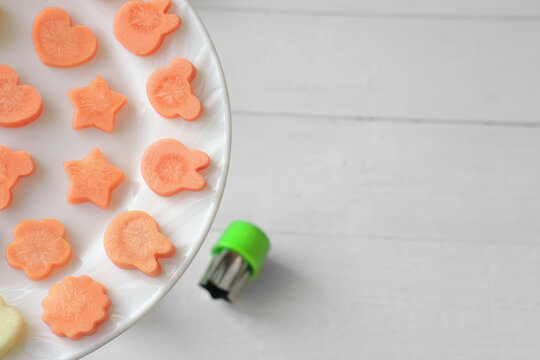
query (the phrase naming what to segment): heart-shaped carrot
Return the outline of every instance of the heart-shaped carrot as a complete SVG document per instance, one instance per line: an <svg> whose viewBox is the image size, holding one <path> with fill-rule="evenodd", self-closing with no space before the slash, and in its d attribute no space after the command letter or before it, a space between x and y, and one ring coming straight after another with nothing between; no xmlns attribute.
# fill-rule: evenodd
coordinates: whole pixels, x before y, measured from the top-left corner
<svg viewBox="0 0 540 360"><path fill-rule="evenodd" d="M72 21L68 13L64 10L60 8L46 8L38 14L34 21L32 35L36 52L43 63L49 66L64 68L75 67L83 64L89 61L95 54L97 50L97 40L93 32L88 28L82 25L72 26Z"/></svg>
<svg viewBox="0 0 540 360"><path fill-rule="evenodd" d="M154 277L158 276L161 272L161 268L156 258L173 256L175 253L175 248L166 236L160 233L157 225L153 218L148 214L142 211L129 211L121 214L112 220L106 230L104 238L104 246L107 254L112 261L118 266L125 269L138 269L147 275Z"/></svg>
<svg viewBox="0 0 540 360"><path fill-rule="evenodd" d="M191 62L184 58L176 58L171 61L168 67L158 69L152 73L148 80L146 85L148 98L151 104L160 115L167 118L172 118L181 117L186 120L191 121L198 119L202 113L203 107L199 100L193 95L193 91L191 83L196 75L196 68Z"/></svg>
<svg viewBox="0 0 540 360"><path fill-rule="evenodd" d="M199 191L205 187L206 183L204 178L197 172L209 166L210 160L207 154L201 151L187 149L180 141L173 139L161 139L149 146L142 157L141 170L143 178L150 188L157 194L161 196L171 196L183 190Z"/></svg>
<svg viewBox="0 0 540 360"><path fill-rule="evenodd" d="M11 128L25 126L38 118L42 111L42 100L40 94L34 87L27 85L19 85L19 80L17 72L9 66L5 65L0 65L0 127L6 127Z"/></svg>
<svg viewBox="0 0 540 360"><path fill-rule="evenodd" d="M162 44L164 37L179 28L181 24L180 18L176 15L166 13L171 4L171 0L154 0L144 1L137 0L133 1L129 1L120 7L114 19L114 34L117 40L127 49L137 55L142 56L147 56L156 52Z"/></svg>

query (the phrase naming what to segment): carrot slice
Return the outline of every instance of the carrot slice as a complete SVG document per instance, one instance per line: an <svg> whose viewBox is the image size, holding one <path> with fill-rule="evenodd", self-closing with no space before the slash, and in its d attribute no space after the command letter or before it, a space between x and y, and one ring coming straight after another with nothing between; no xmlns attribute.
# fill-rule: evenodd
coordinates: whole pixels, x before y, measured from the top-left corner
<svg viewBox="0 0 540 360"><path fill-rule="evenodd" d="M72 21L68 13L64 9L54 7L42 10L37 16L34 21L32 35L35 49L42 62L46 65L54 67L66 68L79 66L87 62L93 58L97 50L97 40L93 32L88 28L82 25L72 26Z"/></svg>
<svg viewBox="0 0 540 360"><path fill-rule="evenodd" d="M98 75L87 87L68 90L67 94L69 99L75 108L75 112L73 122L73 128L77 130L90 127L94 127L110 133L114 130L115 114L126 104L127 100L125 96L112 91L102 76Z"/></svg>
<svg viewBox="0 0 540 360"><path fill-rule="evenodd" d="M166 236L160 233L158 226L152 217L148 214L142 211L129 211L121 214L114 218L108 226L105 233L104 240L104 244L105 250L110 259L119 267L126 269L138 269L147 275L154 277L158 276L161 272L161 267L156 258L167 257L172 257L175 253L175 248Z"/></svg>
<svg viewBox="0 0 540 360"><path fill-rule="evenodd" d="M7 147L0 145L0 209L5 209L11 204L12 198L11 189L15 186L20 176L30 176L35 170L35 165L32 156L27 151L13 151Z"/></svg>
<svg viewBox="0 0 540 360"><path fill-rule="evenodd" d="M64 239L65 235L65 231L61 222L55 219L49 218L39 222L32 220L22 220L16 227L14 231L14 236L15 240L9 245L6 251L6 257L9 264L14 268L20 270L24 270L27 276L32 280L36 281L43 280L49 276L54 268L65 266L71 258L71 248L68 242Z"/></svg>
<svg viewBox="0 0 540 360"><path fill-rule="evenodd" d="M19 80L17 72L9 66L5 65L0 65L0 127L6 127L11 128L24 126L36 120L41 114L42 110L42 100L38 90L29 85L19 85Z"/></svg>
<svg viewBox="0 0 540 360"><path fill-rule="evenodd" d="M64 163L64 167L71 181L67 197L69 204L76 204L86 202L91 202L105 209L109 209L111 195L115 188L119 186L125 178L123 171L108 164L104 156L99 148L95 148L82 160L68 161Z"/></svg>
<svg viewBox="0 0 540 360"><path fill-rule="evenodd" d="M115 15L113 27L114 34L117 40L127 49L133 53L140 56L147 56L156 52L161 46L165 36L173 32L181 26L181 20L177 15L166 13L171 4L171 0L150 0L148 1L129 1L122 5Z"/></svg>
<svg viewBox="0 0 540 360"><path fill-rule="evenodd" d="M84 336L91 335L97 332L99 326L108 320L109 316L108 310L111 304L109 297L107 296L105 287L100 283L95 281L89 276L84 275L79 277L69 276L64 278L62 282L51 286L48 296L43 299L42 304L44 311L42 318L50 327L55 334L62 337L68 337L73 340L81 339Z"/></svg>
<svg viewBox="0 0 540 360"><path fill-rule="evenodd" d="M147 82L147 95L150 102L156 111L165 118L175 118L179 116L188 121L192 121L198 119L202 112L202 105L198 99L194 96L191 82L194 78L196 74L196 69L187 59L181 58L176 58L170 62L169 67L158 69L152 73Z"/></svg>
<svg viewBox="0 0 540 360"><path fill-rule="evenodd" d="M185 189L186 190L198 191L203 189L206 183L204 178L197 172L209 166L210 160L207 154L201 151L187 149L180 141L173 139L161 139L149 146L143 155L142 160L141 169L142 175L145 181L152 190L159 195L164 196L171 196Z"/></svg>

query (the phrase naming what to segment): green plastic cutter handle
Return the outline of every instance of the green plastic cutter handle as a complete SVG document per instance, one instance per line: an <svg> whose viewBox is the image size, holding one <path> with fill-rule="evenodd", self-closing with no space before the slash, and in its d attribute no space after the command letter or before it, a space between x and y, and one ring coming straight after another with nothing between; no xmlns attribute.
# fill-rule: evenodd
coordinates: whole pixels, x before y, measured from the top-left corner
<svg viewBox="0 0 540 360"><path fill-rule="evenodd" d="M270 243L268 238L265 233L253 224L243 221L233 221L224 232L212 250L213 255L219 254L222 250L227 249L235 252L241 256L249 265L251 269L251 278L256 277L265 260L270 247Z"/></svg>

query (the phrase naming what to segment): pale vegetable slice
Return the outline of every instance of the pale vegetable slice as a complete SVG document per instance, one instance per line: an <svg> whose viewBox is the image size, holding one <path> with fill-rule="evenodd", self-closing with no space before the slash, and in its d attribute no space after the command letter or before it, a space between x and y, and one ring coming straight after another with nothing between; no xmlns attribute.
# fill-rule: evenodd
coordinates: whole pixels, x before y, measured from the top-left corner
<svg viewBox="0 0 540 360"><path fill-rule="evenodd" d="M24 329L24 321L18 310L11 306L7 306L4 299L0 295L0 357L6 354L15 346L22 336Z"/></svg>

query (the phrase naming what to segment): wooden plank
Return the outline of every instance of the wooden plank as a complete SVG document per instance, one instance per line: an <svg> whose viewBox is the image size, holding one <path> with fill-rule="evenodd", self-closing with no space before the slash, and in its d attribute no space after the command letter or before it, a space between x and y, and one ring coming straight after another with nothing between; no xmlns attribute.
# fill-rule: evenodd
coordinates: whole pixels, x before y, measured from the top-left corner
<svg viewBox="0 0 540 360"><path fill-rule="evenodd" d="M227 188L214 226L222 230L228 222L238 218L252 220L274 231L287 233L318 234L331 238L336 234L419 240L425 238L444 241L540 244L540 163L536 160L540 151L540 130L508 127L394 123L260 116L247 116L234 114L232 159Z"/></svg>
<svg viewBox="0 0 540 360"><path fill-rule="evenodd" d="M178 285L147 316L124 335L85 359L149 358L170 359L352 359L477 360L536 359L540 354L538 304L540 300L537 271L540 254L540 247L443 243L435 241L414 241L406 242L372 238L322 237L270 233L273 243L269 259L259 278L248 288L241 299L233 305L210 300L208 293L196 286L209 260L210 246L220 233L212 232L202 251Z"/></svg>
<svg viewBox="0 0 540 360"><path fill-rule="evenodd" d="M196 9L220 9L234 11L267 11L317 13L333 16L439 16L486 17L509 18L517 17L526 19L540 16L540 4L534 0L515 0L511 1L503 0L481 1L459 0L450 1L442 0L338 0L326 1L302 0L275 0L271 1L263 0L191 0Z"/></svg>
<svg viewBox="0 0 540 360"><path fill-rule="evenodd" d="M539 26L533 21L499 21L513 16L536 17L534 2L406 1L306 1L284 2L194 0L217 43L230 85L233 113L233 153L228 185L215 225L197 258L176 287L139 324L86 359L118 358L255 359L330 359L477 360L536 359L540 356L538 304L540 300L538 287L540 192L539 136L537 99L540 91L531 74L538 74L540 47L536 38ZM228 223L237 218L255 221L268 232L273 244L267 266L237 304L214 303L197 285L209 260L210 248ZM331 10L332 16L317 16Z"/></svg>
<svg viewBox="0 0 540 360"><path fill-rule="evenodd" d="M478 22L466 20L437 21L421 19L368 18L364 19L276 14L249 14L203 10L201 13L219 51L228 81L233 109L238 111L307 114L314 116L383 117L409 120L424 119L539 123L540 109L537 104L540 93L540 84L533 75L540 72L540 22L510 22L490 21Z"/></svg>

